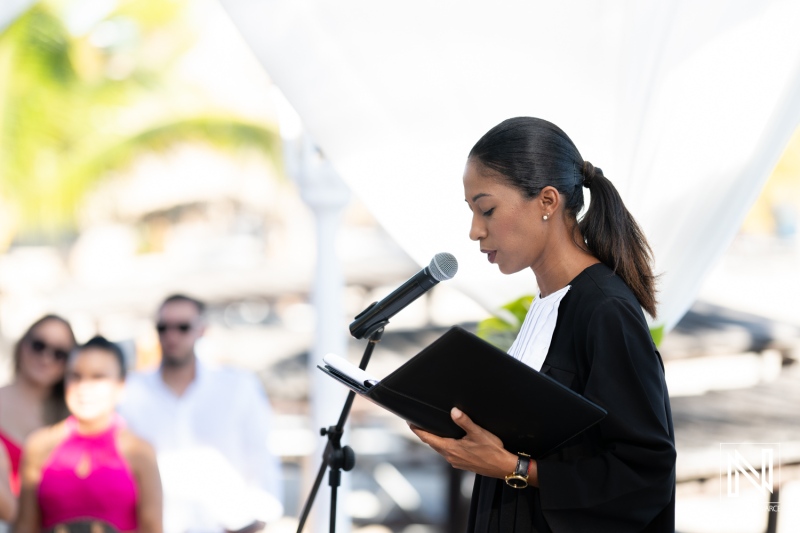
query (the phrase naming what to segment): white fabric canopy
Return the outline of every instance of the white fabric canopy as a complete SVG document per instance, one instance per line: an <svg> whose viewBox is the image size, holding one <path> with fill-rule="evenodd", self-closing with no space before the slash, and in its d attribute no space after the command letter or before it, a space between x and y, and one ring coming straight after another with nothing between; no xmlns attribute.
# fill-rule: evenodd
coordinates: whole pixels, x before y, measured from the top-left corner
<svg viewBox="0 0 800 533"><path fill-rule="evenodd" d="M800 119L800 3L791 0L747 1L712 0L659 2L574 0L562 2L503 1L471 2L409 0L393 3L364 0L220 0L270 75L302 117L306 127L340 173L390 233L422 265L436 252L450 251L462 265L454 282L489 309L536 288L530 272L505 277L492 268L468 237L469 213L464 203L460 177L468 150L485 131L507 117L525 115L543 117L559 125L572 137L586 159L603 168L645 230L655 251L657 271L662 272L659 322L671 327L691 304L706 272L728 245Z"/></svg>

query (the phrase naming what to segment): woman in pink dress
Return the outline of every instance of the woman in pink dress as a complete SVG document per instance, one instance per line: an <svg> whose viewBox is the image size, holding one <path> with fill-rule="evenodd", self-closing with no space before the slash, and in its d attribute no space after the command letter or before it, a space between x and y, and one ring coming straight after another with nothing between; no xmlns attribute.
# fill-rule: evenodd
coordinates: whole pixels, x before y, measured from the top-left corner
<svg viewBox="0 0 800 533"><path fill-rule="evenodd" d="M34 433L25 444L22 468L22 487L15 533L37 533L43 530L69 528L72 524L89 522L124 532L162 533L162 494L155 453L150 445L127 430L114 409L124 384L125 366L123 354L117 346L101 337L96 337L72 352L67 360L66 379L66 402L71 416L62 422Z"/></svg>
<svg viewBox="0 0 800 533"><path fill-rule="evenodd" d="M63 420L67 415L64 399L64 372L67 355L75 346L75 338L68 322L57 315L46 315L32 324L14 347L14 376L12 382L0 389L0 441L5 446L9 462L8 470L10 487L15 496L19 496L19 478L18 474L22 443L34 430Z"/></svg>

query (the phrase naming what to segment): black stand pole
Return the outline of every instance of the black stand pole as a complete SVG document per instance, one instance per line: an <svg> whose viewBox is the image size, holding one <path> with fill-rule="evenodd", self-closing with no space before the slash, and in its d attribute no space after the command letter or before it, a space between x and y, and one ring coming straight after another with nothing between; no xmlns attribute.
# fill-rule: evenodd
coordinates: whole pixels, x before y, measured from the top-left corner
<svg viewBox="0 0 800 533"><path fill-rule="evenodd" d="M355 452L348 446L341 446L342 433L356 394L351 390L347 397L337 424L320 430L321 436L327 436L328 442L323 453L322 462L313 486L304 506L296 533L302 533L306 521L323 478L326 469L330 466L329 483L331 488L330 533L335 533L337 492L341 479L341 470L349 471L355 466ZM369 337L369 341L359 365L360 369L365 370L370 359L375 346L381 340L385 323L380 325Z"/></svg>

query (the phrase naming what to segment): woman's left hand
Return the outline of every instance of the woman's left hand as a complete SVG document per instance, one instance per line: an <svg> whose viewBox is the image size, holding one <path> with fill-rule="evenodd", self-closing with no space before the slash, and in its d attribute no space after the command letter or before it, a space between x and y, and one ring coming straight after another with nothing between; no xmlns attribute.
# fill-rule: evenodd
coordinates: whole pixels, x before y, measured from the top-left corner
<svg viewBox="0 0 800 533"><path fill-rule="evenodd" d="M452 420L465 431L466 435L459 439L442 438L411 425L411 430L419 437L421 441L429 445L455 468L470 471L487 477L502 478L514 471L517 461L517 456L504 449L502 441L496 436L477 425L464 413L456 408L452 408L451 413Z"/></svg>

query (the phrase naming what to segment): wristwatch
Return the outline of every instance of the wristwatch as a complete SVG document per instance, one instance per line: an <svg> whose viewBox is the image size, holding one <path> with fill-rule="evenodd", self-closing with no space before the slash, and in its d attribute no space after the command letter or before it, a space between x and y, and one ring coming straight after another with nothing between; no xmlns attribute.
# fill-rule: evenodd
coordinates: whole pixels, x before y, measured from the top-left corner
<svg viewBox="0 0 800 533"><path fill-rule="evenodd" d="M507 485L517 489L525 489L528 485L528 472L531 460L529 455L519 452L516 467L513 473L508 475L504 478Z"/></svg>

